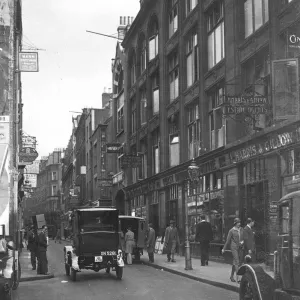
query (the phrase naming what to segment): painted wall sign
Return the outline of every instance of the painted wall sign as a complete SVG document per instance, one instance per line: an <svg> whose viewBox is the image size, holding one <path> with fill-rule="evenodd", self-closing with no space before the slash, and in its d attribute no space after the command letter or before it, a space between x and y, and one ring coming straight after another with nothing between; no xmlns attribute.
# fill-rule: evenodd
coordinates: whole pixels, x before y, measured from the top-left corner
<svg viewBox="0 0 300 300"><path fill-rule="evenodd" d="M19 71L22 72L38 72L38 53L36 52L20 52L19 55Z"/></svg>
<svg viewBox="0 0 300 300"><path fill-rule="evenodd" d="M129 168L127 167L135 168L139 167L142 163L142 158L141 156L137 156L123 155L121 158L121 164L122 168Z"/></svg>
<svg viewBox="0 0 300 300"><path fill-rule="evenodd" d="M289 34L288 39L288 47L291 48L295 48L300 49L300 37L298 35L294 34Z"/></svg>

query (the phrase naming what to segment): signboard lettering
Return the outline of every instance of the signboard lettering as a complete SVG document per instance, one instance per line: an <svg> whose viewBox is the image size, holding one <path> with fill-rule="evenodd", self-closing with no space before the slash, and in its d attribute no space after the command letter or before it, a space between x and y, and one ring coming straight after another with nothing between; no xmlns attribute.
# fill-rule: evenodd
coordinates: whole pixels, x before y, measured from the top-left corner
<svg viewBox="0 0 300 300"><path fill-rule="evenodd" d="M135 168L139 167L142 163L142 158L141 156L137 156L123 155L121 158L121 164L122 168L126 168L128 167Z"/></svg>
<svg viewBox="0 0 300 300"><path fill-rule="evenodd" d="M19 71L22 72L38 72L38 53L36 52L20 52L19 55Z"/></svg>
<svg viewBox="0 0 300 300"><path fill-rule="evenodd" d="M290 35L289 36L289 48L298 48L299 50L300 46L300 36L299 38L296 34L292 34Z"/></svg>
<svg viewBox="0 0 300 300"><path fill-rule="evenodd" d="M106 144L106 152L109 153L123 153L123 148L121 144L119 143L110 143Z"/></svg>
<svg viewBox="0 0 300 300"><path fill-rule="evenodd" d="M19 158L20 162L28 162L32 163L38 156L38 155L37 151L33 148L29 147L25 147L21 149L19 153Z"/></svg>
<svg viewBox="0 0 300 300"><path fill-rule="evenodd" d="M113 183L112 179L101 179L99 180L98 181L98 187L110 187L114 184Z"/></svg>

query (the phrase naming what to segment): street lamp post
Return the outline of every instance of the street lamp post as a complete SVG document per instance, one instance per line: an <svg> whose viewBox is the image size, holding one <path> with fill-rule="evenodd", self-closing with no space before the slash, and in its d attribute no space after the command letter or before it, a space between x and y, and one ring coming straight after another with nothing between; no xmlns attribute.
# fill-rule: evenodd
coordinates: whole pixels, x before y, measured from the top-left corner
<svg viewBox="0 0 300 300"><path fill-rule="evenodd" d="M185 215L185 231L186 235L185 250L185 270L193 270L192 265L191 255L189 238L189 234L188 215L188 209L187 200L186 198ZM199 168L196 164L195 160L193 159L190 166L188 168L188 173L190 181L192 188L193 189L194 182L196 181L199 176Z"/></svg>

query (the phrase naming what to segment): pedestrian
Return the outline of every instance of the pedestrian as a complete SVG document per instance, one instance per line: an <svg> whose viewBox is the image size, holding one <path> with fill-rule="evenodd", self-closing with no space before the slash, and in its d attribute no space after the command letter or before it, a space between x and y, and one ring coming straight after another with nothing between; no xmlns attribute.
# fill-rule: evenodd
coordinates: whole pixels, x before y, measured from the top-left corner
<svg viewBox="0 0 300 300"><path fill-rule="evenodd" d="M7 243L4 235L2 234L0 237L0 260L6 256L7 254Z"/></svg>
<svg viewBox="0 0 300 300"><path fill-rule="evenodd" d="M47 251L47 245L48 247L47 240L47 235L46 237L47 228L45 224L44 226L43 224L42 229L38 236L38 274L45 275L49 275L48 270Z"/></svg>
<svg viewBox="0 0 300 300"><path fill-rule="evenodd" d="M201 262L201 266L203 266L208 265L209 257L209 245L211 240L213 240L213 232L211 224L207 222L204 215L201 215L200 220L196 227L196 236L195 238L196 242L200 242Z"/></svg>
<svg viewBox="0 0 300 300"><path fill-rule="evenodd" d="M154 263L154 259L155 241L156 243L155 234L155 229L154 231L152 223L149 223L148 225L147 240L146 244L149 260L150 263Z"/></svg>
<svg viewBox="0 0 300 300"><path fill-rule="evenodd" d="M241 222L239 218L235 218L234 221L234 227L229 230L226 242L222 250L222 254L224 254L225 250L230 246L233 258L232 269L230 279L233 282L240 282L237 273L239 267L243 261L243 242L244 244L243 235L243 231L241 227ZM236 275L236 280L234 277L235 273Z"/></svg>
<svg viewBox="0 0 300 300"><path fill-rule="evenodd" d="M254 221L250 218L247 219L247 224L244 228L243 232L244 244L244 258L246 255L250 255L252 261L254 260L255 244L255 239L253 229L254 225Z"/></svg>
<svg viewBox="0 0 300 300"><path fill-rule="evenodd" d="M126 258L127 264L131 265L132 263L132 256L133 250L135 246L134 233L130 230L133 229L129 225L126 233L125 236L125 246Z"/></svg>
<svg viewBox="0 0 300 300"><path fill-rule="evenodd" d="M178 231L176 227L175 226L175 221L171 220L170 223L170 224L166 229L164 236L164 247L166 250L168 262L176 262L175 257L174 259L177 246L180 244L179 239Z"/></svg>
<svg viewBox="0 0 300 300"><path fill-rule="evenodd" d="M57 232L55 238L55 244L58 240L61 245L61 231L59 227L57 230Z"/></svg>
<svg viewBox="0 0 300 300"><path fill-rule="evenodd" d="M36 235L34 226L32 225L28 234L28 242L27 249L30 251L30 255L31 259L32 270L36 270L37 260L37 235Z"/></svg>

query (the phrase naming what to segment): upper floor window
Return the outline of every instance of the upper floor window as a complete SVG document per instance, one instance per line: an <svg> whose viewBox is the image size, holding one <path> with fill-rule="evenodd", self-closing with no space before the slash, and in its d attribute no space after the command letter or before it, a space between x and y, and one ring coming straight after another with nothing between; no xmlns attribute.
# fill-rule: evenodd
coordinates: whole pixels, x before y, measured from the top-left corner
<svg viewBox="0 0 300 300"><path fill-rule="evenodd" d="M152 134L153 151L153 155L152 164L153 174L156 174L160 172L160 132L159 128L158 128L154 130Z"/></svg>
<svg viewBox="0 0 300 300"><path fill-rule="evenodd" d="M138 179L142 179L147 178L147 139L142 139L140 143L140 151L138 154L142 159L142 164L139 166L138 171Z"/></svg>
<svg viewBox="0 0 300 300"><path fill-rule="evenodd" d="M199 105L197 104L192 104L187 110L188 130L188 139L189 159L190 159L194 158L200 155L201 138L199 110Z"/></svg>
<svg viewBox="0 0 300 300"><path fill-rule="evenodd" d="M175 51L169 55L169 78L170 98L170 102L171 102L177 98L179 94L179 70L178 61L179 63L178 55L177 51Z"/></svg>
<svg viewBox="0 0 300 300"><path fill-rule="evenodd" d="M179 129L179 114L177 113L174 117L174 121L169 120L169 161L170 167L172 167L178 165L180 161L180 151L179 132L178 127Z"/></svg>
<svg viewBox="0 0 300 300"><path fill-rule="evenodd" d="M177 31L178 27L178 0L169 0L169 38Z"/></svg>
<svg viewBox="0 0 300 300"><path fill-rule="evenodd" d="M55 185L53 185L51 191L51 196L56 196L57 194L57 186Z"/></svg>
<svg viewBox="0 0 300 300"><path fill-rule="evenodd" d="M136 132L136 102L135 98L133 98L130 100L131 112L131 132L132 134Z"/></svg>
<svg viewBox="0 0 300 300"><path fill-rule="evenodd" d="M147 100L146 89L145 87L140 90L140 100L141 98L140 103L140 115L141 125L145 124L147 121Z"/></svg>
<svg viewBox="0 0 300 300"><path fill-rule="evenodd" d="M144 35L141 39L140 44L140 70L142 74L143 72L146 68L147 62L147 58L146 41Z"/></svg>
<svg viewBox="0 0 300 300"><path fill-rule="evenodd" d="M149 30L149 37L150 35L149 42L149 60L151 60L155 58L158 54L158 36L159 38L158 31L158 24L156 19L154 19L151 21L152 23Z"/></svg>
<svg viewBox="0 0 300 300"><path fill-rule="evenodd" d="M191 86L191 85L199 79L199 49L198 44L197 33L192 33L188 38L186 46L186 53L187 81L187 87Z"/></svg>
<svg viewBox="0 0 300 300"><path fill-rule="evenodd" d="M130 71L131 87L136 81L136 58L135 54L132 54L130 66Z"/></svg>
<svg viewBox="0 0 300 300"><path fill-rule="evenodd" d="M245 0L244 3L245 25L245 37L247 37L257 30L258 29L269 20L268 4L268 0Z"/></svg>
<svg viewBox="0 0 300 300"><path fill-rule="evenodd" d="M153 115L159 113L159 73L158 70L152 78L152 105Z"/></svg>
<svg viewBox="0 0 300 300"><path fill-rule="evenodd" d="M52 180L57 180L57 173L58 172L54 171L52 173Z"/></svg>
<svg viewBox="0 0 300 300"><path fill-rule="evenodd" d="M186 0L186 13L187 15L197 6L198 2L198 0Z"/></svg>
<svg viewBox="0 0 300 300"><path fill-rule="evenodd" d="M209 69L213 67L225 57L224 34L224 5L222 0L220 0L215 2L209 11L207 18L207 22L208 44L208 67Z"/></svg>
<svg viewBox="0 0 300 300"><path fill-rule="evenodd" d="M119 97L117 101L117 133L119 133L124 130L124 93L122 93Z"/></svg>

